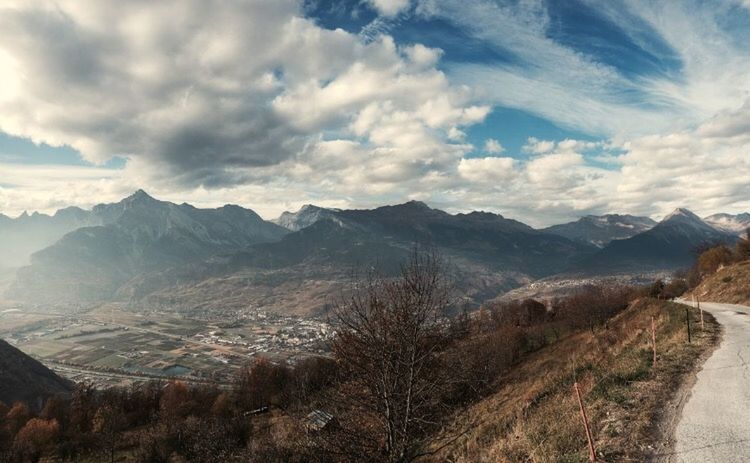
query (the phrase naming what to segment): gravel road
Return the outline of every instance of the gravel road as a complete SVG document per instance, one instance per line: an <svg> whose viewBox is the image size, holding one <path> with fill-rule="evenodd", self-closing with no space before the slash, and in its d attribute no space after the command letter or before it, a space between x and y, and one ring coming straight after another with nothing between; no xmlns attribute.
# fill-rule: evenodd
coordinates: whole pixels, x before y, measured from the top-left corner
<svg viewBox="0 0 750 463"><path fill-rule="evenodd" d="M706 362L697 376L696 382L686 403L676 429L675 442L675 461L689 463L725 463L750 461L750 363L750 311L750 307L729 304L711 303L701 303L701 307L712 314L723 327L724 335L720 345Z"/></svg>

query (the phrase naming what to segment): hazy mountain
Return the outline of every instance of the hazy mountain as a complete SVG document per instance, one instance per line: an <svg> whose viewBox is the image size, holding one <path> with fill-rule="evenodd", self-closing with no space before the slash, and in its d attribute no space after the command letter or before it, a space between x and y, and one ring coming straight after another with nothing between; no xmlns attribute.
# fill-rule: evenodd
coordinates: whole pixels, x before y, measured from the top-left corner
<svg viewBox="0 0 750 463"><path fill-rule="evenodd" d="M352 210L330 211L328 216L275 242L254 245L246 250L185 268L177 268L132 280L121 292L135 298L147 297L150 302L187 307L225 307L253 304L284 311L306 311L318 309L336 295L355 270L364 271L374 266L387 273L395 272L416 244L438 250L449 263L451 276L467 299L479 302L538 277L560 271L582 255L593 252L593 247L573 242L563 237L538 231L519 222L494 214L478 212L452 215L416 202L368 210Z"/></svg>
<svg viewBox="0 0 750 463"><path fill-rule="evenodd" d="M320 220L328 218L334 220L337 212L341 212L337 209L328 209L309 204L303 206L296 212L285 212L273 222L292 231L298 231L311 225Z"/></svg>
<svg viewBox="0 0 750 463"><path fill-rule="evenodd" d="M744 235L750 227L750 213L745 213L734 215L721 213L709 216L704 219L704 221L718 229L730 233L740 236Z"/></svg>
<svg viewBox="0 0 750 463"><path fill-rule="evenodd" d="M134 276L202 260L216 254L233 252L258 243L277 240L289 232L283 228L265 221L251 210L229 205L216 209L198 209L187 204L178 205L157 200L140 190L131 196L117 203L95 206L91 212L103 225L80 228L66 235L53 245L32 255L30 266L19 269L15 282L8 291L13 298L57 301L64 300L98 300L110 298L122 284Z"/></svg>
<svg viewBox="0 0 750 463"><path fill-rule="evenodd" d="M536 230L520 222L491 213L450 214L415 201L372 209L340 210L306 206L294 213L284 213L277 221L289 229L265 221L252 211L233 205L211 210L159 201L140 191L120 202L96 206L88 215L101 225L79 228L32 256L32 264L19 270L8 292L11 297L42 302L115 300L202 310L253 305L280 311L306 313L322 308L350 280L353 271L376 267L388 273L395 272L415 245L436 249L449 261L450 273L467 301L479 302L534 280L563 272L609 273L674 269L691 264L696 247L718 241L731 241L736 238L713 227L688 211L680 208L656 225L644 218L617 215L591 217L545 230ZM607 243L601 250L594 244Z"/></svg>
<svg viewBox="0 0 750 463"><path fill-rule="evenodd" d="M591 250L589 246L574 243L563 237L535 230L524 224L495 214L480 212L452 215L415 201L398 205L381 207L370 210L325 210L325 218L319 219L313 224L287 236L279 242L256 246L245 253L251 261L271 266L288 265L302 261L312 254L332 262L353 262L361 258L362 262L387 261L391 253L385 248L409 251L414 244L438 248L445 254L463 257L510 271L521 271L532 275L553 273L563 268L573 259Z"/></svg>
<svg viewBox="0 0 750 463"><path fill-rule="evenodd" d="M719 242L732 242L737 238L713 227L688 210L680 208L671 213L651 229L627 239L612 241L596 254L582 261L576 268L596 273L615 273L619 271L641 271L671 269L686 267L692 264L700 247Z"/></svg>
<svg viewBox="0 0 750 463"><path fill-rule="evenodd" d="M573 222L552 226L541 230L543 231L559 235L575 241L591 244L601 248L613 240L629 238L652 228L657 223L649 218L629 215L610 214L601 216L588 215Z"/></svg>
<svg viewBox="0 0 750 463"><path fill-rule="evenodd" d="M0 402L10 405L17 401L24 402L38 409L45 398L58 394L65 394L72 391L73 383L60 377L39 362L4 341L0 339Z"/></svg>
<svg viewBox="0 0 750 463"><path fill-rule="evenodd" d="M101 224L100 220L88 211L74 207L58 210L53 216L36 213L30 214L25 213L14 219L0 214L0 268L18 267L29 264L31 254L53 244L67 233L82 227Z"/></svg>

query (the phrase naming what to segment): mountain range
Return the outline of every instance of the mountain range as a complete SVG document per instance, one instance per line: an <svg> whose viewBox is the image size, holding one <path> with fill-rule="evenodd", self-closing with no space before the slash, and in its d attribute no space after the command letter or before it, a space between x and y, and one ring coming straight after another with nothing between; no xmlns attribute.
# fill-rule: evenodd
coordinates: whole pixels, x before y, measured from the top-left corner
<svg viewBox="0 0 750 463"><path fill-rule="evenodd" d="M586 216L577 221L538 230L517 221L489 212L450 214L415 201L372 209L354 210L328 209L306 204L298 212L286 212L273 222L266 221L251 210L231 205L209 210L157 200L140 190L118 203L97 205L91 211L69 208L51 216L35 215L0 219L0 236L12 236L6 230L20 229L36 216L36 236L44 236L26 247L30 263L19 269L5 296L12 299L51 303L114 301L201 310L252 306L305 314L322 310L355 274L373 266L391 275L416 245L437 249L447 260L451 276L469 304L477 304L533 280L561 273L598 274L676 269L690 264L695 249L710 243L735 240L738 233L727 229L730 223L737 229L745 216L715 215L710 223L681 208L658 223L648 218L624 215Z"/></svg>
<svg viewBox="0 0 750 463"><path fill-rule="evenodd" d="M592 256L583 259L577 264L576 269L584 272L601 274L634 271L671 270L691 266L699 251L706 245L723 242L730 243L736 240L737 235L715 228L687 209L678 208L650 229L625 239L614 240Z"/></svg>
<svg viewBox="0 0 750 463"><path fill-rule="evenodd" d="M544 231L562 236L575 241L591 244L597 247L602 248L614 240L628 238L645 231L655 226L656 222L649 218L629 215L610 214L601 216L588 215L574 222L556 225L543 229Z"/></svg>

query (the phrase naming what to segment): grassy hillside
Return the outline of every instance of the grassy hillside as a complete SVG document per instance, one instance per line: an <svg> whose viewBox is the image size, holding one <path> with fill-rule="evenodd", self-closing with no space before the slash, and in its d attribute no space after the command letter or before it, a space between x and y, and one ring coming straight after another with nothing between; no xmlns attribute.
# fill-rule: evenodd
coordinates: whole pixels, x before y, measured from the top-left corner
<svg viewBox="0 0 750 463"><path fill-rule="evenodd" d="M713 274L705 278L695 290L691 293L701 300L717 302L741 304L750 305L750 261L743 261L720 268Z"/></svg>
<svg viewBox="0 0 750 463"><path fill-rule="evenodd" d="M571 335L533 354L517 368L497 381L496 393L475 404L467 415L476 420L468 424L464 419L455 425L469 429L456 446L440 459L458 462L587 462L587 444L573 388L574 378L580 383L600 461L644 461L656 444L664 439L658 424L665 419L666 404L698 364L702 354L709 351L718 341L719 327L709 315L705 314L706 330L701 332L698 313L692 310L694 342L687 344L685 306L661 301L642 299L611 320L606 327ZM651 316L655 318L658 355L656 366L652 365Z"/></svg>

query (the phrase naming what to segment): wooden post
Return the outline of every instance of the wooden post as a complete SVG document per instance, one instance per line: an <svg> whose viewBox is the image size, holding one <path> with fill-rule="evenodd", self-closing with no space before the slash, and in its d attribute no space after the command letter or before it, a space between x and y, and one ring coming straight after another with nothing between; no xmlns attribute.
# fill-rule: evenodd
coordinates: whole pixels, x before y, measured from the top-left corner
<svg viewBox="0 0 750 463"><path fill-rule="evenodd" d="M699 309L700 311L701 330L701 331L705 331L704 322L704 318L703 311L702 309Z"/></svg>
<svg viewBox="0 0 750 463"><path fill-rule="evenodd" d="M656 343L655 328L655 320L653 315L651 318L652 337L653 357L652 368L656 365L657 357Z"/></svg>
<svg viewBox="0 0 750 463"><path fill-rule="evenodd" d="M686 307L686 322L687 326L688 342L691 343L691 331L690 324L689 309L690 308Z"/></svg>
<svg viewBox="0 0 750 463"><path fill-rule="evenodd" d="M596 462L596 456L594 444L593 439L587 417L584 407L579 387L577 382L575 382L574 387L576 394L582 418L584 425L588 443L589 451L589 462Z"/></svg>

